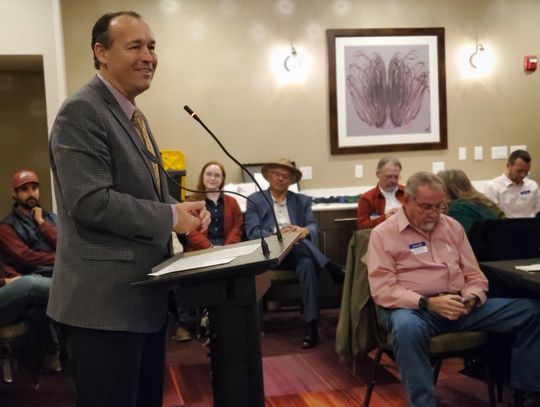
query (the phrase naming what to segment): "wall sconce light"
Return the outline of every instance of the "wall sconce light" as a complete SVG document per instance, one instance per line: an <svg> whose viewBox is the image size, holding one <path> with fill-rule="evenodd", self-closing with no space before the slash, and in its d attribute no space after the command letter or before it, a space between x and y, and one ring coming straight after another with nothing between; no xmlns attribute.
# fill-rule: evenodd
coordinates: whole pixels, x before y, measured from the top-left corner
<svg viewBox="0 0 540 407"><path fill-rule="evenodd" d="M292 44L290 53L284 60L284 66L287 72L293 72L298 71L301 67L301 59L298 54L294 46Z"/></svg>
<svg viewBox="0 0 540 407"><path fill-rule="evenodd" d="M310 56L302 47L298 48L291 44L290 46L276 47L271 54L271 69L274 77L278 84L284 85L287 84L301 84L306 81L310 71L312 62Z"/></svg>
<svg viewBox="0 0 540 407"><path fill-rule="evenodd" d="M482 44L477 42L476 43L476 47L475 52L472 53L469 58L469 62L471 66L475 69L479 69L478 68L481 62L482 56L482 54L485 50Z"/></svg>
<svg viewBox="0 0 540 407"><path fill-rule="evenodd" d="M477 41L472 43L464 44L456 50L458 70L462 78L473 79L477 79L487 77L492 73L496 66L496 57L495 53L496 49L496 45L485 46Z"/></svg>

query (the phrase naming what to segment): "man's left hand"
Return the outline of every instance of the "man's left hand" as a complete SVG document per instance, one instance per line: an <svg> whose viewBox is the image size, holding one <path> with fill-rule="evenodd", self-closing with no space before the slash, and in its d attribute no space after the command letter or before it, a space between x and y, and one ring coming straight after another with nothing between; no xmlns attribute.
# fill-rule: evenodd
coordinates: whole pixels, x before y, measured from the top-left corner
<svg viewBox="0 0 540 407"><path fill-rule="evenodd" d="M205 232L207 230L211 220L211 216L209 211L205 208L198 213L198 215L194 215L199 217L200 221L199 231L201 232Z"/></svg>
<svg viewBox="0 0 540 407"><path fill-rule="evenodd" d="M289 225L282 228L281 229L282 233L298 232L301 236L299 238L304 239L308 237L310 233L309 229L305 227L301 227L296 225Z"/></svg>

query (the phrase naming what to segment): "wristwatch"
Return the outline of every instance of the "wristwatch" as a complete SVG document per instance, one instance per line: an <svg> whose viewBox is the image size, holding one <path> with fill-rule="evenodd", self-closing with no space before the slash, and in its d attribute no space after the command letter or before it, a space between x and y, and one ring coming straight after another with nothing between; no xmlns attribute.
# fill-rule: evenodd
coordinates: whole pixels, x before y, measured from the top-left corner
<svg viewBox="0 0 540 407"><path fill-rule="evenodd" d="M421 296L418 302L418 308L421 310L428 310L428 306L429 298L425 296Z"/></svg>

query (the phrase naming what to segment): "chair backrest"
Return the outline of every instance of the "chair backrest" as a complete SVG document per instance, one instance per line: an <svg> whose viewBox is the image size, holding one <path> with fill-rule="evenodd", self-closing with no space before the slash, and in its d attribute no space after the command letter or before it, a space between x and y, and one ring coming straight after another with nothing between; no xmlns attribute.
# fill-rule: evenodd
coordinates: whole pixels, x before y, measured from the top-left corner
<svg viewBox="0 0 540 407"><path fill-rule="evenodd" d="M480 220L474 223L469 233L469 240L478 262L486 261L507 260L523 258L533 258L540 257L540 220L533 218L514 218L512 219Z"/></svg>
<svg viewBox="0 0 540 407"><path fill-rule="evenodd" d="M5 325L0 327L0 340L11 340L20 336L24 335L29 329L29 324L23 321L20 321L9 325Z"/></svg>
<svg viewBox="0 0 540 407"><path fill-rule="evenodd" d="M379 348L383 349L387 348L391 348L391 343L389 343L388 338L389 335L387 329L383 328L380 322L379 315L378 307L371 296L366 306L369 314L370 328Z"/></svg>
<svg viewBox="0 0 540 407"><path fill-rule="evenodd" d="M346 265L346 274L343 288L339 319L336 334L336 352L343 358L355 358L360 354L364 354L372 350L377 343L372 333L371 315L367 307L370 296L369 285L367 279L367 267L364 260L368 245L371 229L357 230L349 241Z"/></svg>

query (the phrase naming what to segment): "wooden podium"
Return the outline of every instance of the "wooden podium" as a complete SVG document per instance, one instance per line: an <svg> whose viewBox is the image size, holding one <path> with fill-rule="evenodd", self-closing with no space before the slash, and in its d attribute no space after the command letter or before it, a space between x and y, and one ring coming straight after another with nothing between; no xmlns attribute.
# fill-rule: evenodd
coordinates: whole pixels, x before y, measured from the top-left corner
<svg viewBox="0 0 540 407"><path fill-rule="evenodd" d="M263 381L260 338L261 334L259 301L270 286L270 278L267 271L273 269L285 258L300 235L291 233L284 235L283 241L279 242L275 236L266 238L270 251L270 256L265 259L260 248L250 254L238 257L228 264L194 269L157 276L148 276L145 280L133 283L132 287L151 286L158 288L175 288L178 294L178 302L183 305L204 306L208 309L210 324L210 349L214 406L235 407L264 407L264 388ZM153 268L153 272L159 271L184 256L203 256L211 251L256 243L257 240L222 247L177 255Z"/></svg>

